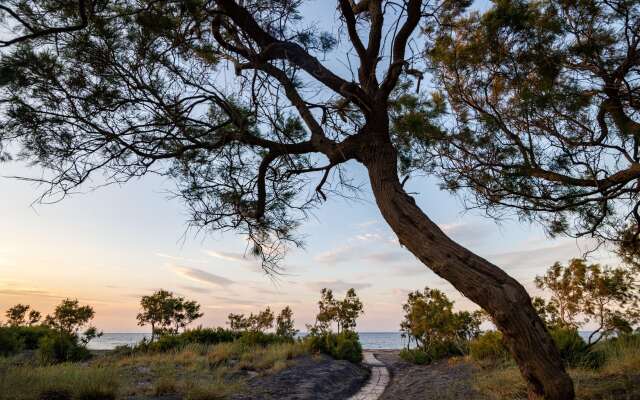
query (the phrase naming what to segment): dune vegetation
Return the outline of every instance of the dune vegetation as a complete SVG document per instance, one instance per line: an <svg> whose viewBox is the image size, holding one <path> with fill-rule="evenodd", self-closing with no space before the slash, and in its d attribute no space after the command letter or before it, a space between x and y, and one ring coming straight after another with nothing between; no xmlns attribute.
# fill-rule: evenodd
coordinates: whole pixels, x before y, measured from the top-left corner
<svg viewBox="0 0 640 400"><path fill-rule="evenodd" d="M255 314L229 314L229 328L203 328L187 329L189 324L202 316L199 303L175 296L172 292L161 290L141 299L141 312L138 316L139 324L152 326L151 340L145 340L133 346L122 346L110 351L90 351L86 345L99 334L91 325L81 334L81 328L87 326L95 314L91 306L80 306L77 300L66 299L41 324L39 318L28 318L29 305L17 305L6 311L7 321L0 329L0 400L110 400L132 398L142 399L169 396L187 400L221 399L250 390L247 386L248 380L277 373L291 367L302 357L327 360L327 356L358 363L362 358L362 352L355 329L356 319L362 312L362 305L354 290L348 291L344 300L335 299L331 290L324 289L320 302L323 306L305 338L297 338L291 308L285 307L276 317L269 307ZM334 324L341 332L333 333Z"/></svg>
<svg viewBox="0 0 640 400"><path fill-rule="evenodd" d="M640 333L617 339L612 339L604 341L595 345L594 350L604 353L604 362L602 366L596 369L580 366L570 367L568 371L575 383L576 391L576 398L584 400L632 399L640 397ZM514 362L509 361L502 364L494 365L489 367L485 364L476 375L474 384L477 389L491 399L527 399L527 386Z"/></svg>

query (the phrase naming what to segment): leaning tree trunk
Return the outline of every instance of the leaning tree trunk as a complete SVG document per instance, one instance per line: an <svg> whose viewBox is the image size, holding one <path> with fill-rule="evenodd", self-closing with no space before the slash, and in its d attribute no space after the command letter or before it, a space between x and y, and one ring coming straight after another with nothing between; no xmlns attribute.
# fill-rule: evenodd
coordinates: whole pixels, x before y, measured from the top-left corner
<svg viewBox="0 0 640 400"><path fill-rule="evenodd" d="M571 379L565 370L558 351L531 303L531 299L522 285L498 267L451 240L437 225L426 216L416 204L414 199L404 191L397 174L397 154L385 134L378 144L372 142L359 158L368 169L372 189L378 206L384 218L398 237L401 244L411 251L419 260L490 314L504 337L507 346L517 363L523 376L528 381L529 399L541 398L557 400L569 400L574 398L574 387Z"/></svg>

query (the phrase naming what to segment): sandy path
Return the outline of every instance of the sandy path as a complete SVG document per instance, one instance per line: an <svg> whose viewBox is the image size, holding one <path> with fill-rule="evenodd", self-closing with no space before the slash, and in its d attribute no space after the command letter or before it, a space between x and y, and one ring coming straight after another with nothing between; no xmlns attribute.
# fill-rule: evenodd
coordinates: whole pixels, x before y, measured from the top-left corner
<svg viewBox="0 0 640 400"><path fill-rule="evenodd" d="M399 357L399 350L380 350L374 352L376 358L385 364L391 373L391 381L380 400L395 400L399 399L408 400L451 400L455 399L476 400L485 400L473 388L472 384L473 366L463 363L451 364L446 360L423 366L411 364L404 361Z"/></svg>

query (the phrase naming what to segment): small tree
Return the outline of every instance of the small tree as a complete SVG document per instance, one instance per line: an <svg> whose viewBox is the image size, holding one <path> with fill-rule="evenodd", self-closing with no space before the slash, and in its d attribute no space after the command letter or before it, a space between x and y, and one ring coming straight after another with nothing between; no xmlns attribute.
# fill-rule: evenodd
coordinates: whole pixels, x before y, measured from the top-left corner
<svg viewBox="0 0 640 400"><path fill-rule="evenodd" d="M273 327L274 315L268 306L265 310L261 311L257 314L252 313L247 317L243 314L236 314L230 313L228 316L228 323L234 332L244 332L248 331L255 332L265 332Z"/></svg>
<svg viewBox="0 0 640 400"><path fill-rule="evenodd" d="M26 324L26 318L27 312L31 307L28 305L18 304L6 310L7 325L12 326L22 326Z"/></svg>
<svg viewBox="0 0 640 400"><path fill-rule="evenodd" d="M41 314L40 312L35 310L31 310L29 313L28 318L28 324L29 326L33 326L37 324L41 319Z"/></svg>
<svg viewBox="0 0 640 400"><path fill-rule="evenodd" d="M276 318L276 335L283 337L293 339L298 332L298 331L294 326L293 313L290 307L286 306L280 313Z"/></svg>
<svg viewBox="0 0 640 400"><path fill-rule="evenodd" d="M548 305L544 305L540 298L535 301L539 306L545 308L550 315L553 321L566 327L578 327L578 315L581 310L581 301L583 297L584 286L587 267L583 259L572 259L567 267L562 266L558 261L547 270L546 274L542 276L536 276L534 282L539 289L548 289L553 293ZM558 314L553 314L554 309Z"/></svg>
<svg viewBox="0 0 640 400"><path fill-rule="evenodd" d="M337 330L339 334L341 331L353 331L356 326L356 320L363 312L363 305L353 288L350 288L347 292L344 299L337 302L337 306L335 314L335 318L337 323Z"/></svg>
<svg viewBox="0 0 640 400"><path fill-rule="evenodd" d="M201 305L194 301L187 301L182 298L178 298L175 303L173 312L174 332L177 333L181 329L185 329L187 325L188 325L195 320L201 318L204 314L200 312Z"/></svg>
<svg viewBox="0 0 640 400"><path fill-rule="evenodd" d="M243 332L248 330L250 325L249 320L244 314L236 314L230 313L228 316L228 324L231 330L235 332Z"/></svg>
<svg viewBox="0 0 640 400"><path fill-rule="evenodd" d="M143 326L148 324L151 325L152 333L151 341L154 341L157 334L177 334L181 328L183 329L193 321L203 316L200 312L200 306L197 302L185 300L184 297L177 297L171 292L161 289L148 296L143 296L140 303L142 310L137 316L138 325Z"/></svg>
<svg viewBox="0 0 640 400"><path fill-rule="evenodd" d="M340 300L335 298L331 289L323 288L321 291L321 298L318 303L319 311L316 317L315 325L306 327L310 333L321 333L330 332L333 323L336 323L337 332L346 331L353 331L356 326L356 320L360 315L364 313L363 306L354 289L350 288L347 292L344 299Z"/></svg>
<svg viewBox="0 0 640 400"><path fill-rule="evenodd" d="M601 338L606 337L614 333L629 332L636 322L638 317L635 311L639 298L636 292L634 270L622 267L603 267L598 264L587 265L583 259L572 259L566 267L556 262L543 277L536 277L535 281L539 288L551 290L551 297L548 303L540 298L536 298L534 303L542 318L549 327L563 327L578 328L589 322L595 322L597 327L590 335L588 341L591 346L598 342Z"/></svg>
<svg viewBox="0 0 640 400"><path fill-rule="evenodd" d="M66 298L55 309L53 315L47 315L44 324L59 331L60 333L69 335L76 338L80 337L79 330L88 324L95 316L95 310L89 305L80 306L78 299L73 299ZM94 338L102 335L94 326L88 326L80 339L85 345Z"/></svg>
<svg viewBox="0 0 640 400"><path fill-rule="evenodd" d="M479 334L482 312L471 313L466 311L458 312L453 311L453 302L441 291L437 289L431 289L427 287L422 291L416 291L408 294L407 302L402 306L405 313L404 319L401 323L401 330L404 336L409 338L408 346L412 338L416 342L417 346L424 351L428 351L436 346L444 344L454 344L459 346L461 342L474 338Z"/></svg>
<svg viewBox="0 0 640 400"><path fill-rule="evenodd" d="M321 291L321 298L318 302L319 311L316 317L316 322L313 329L322 332L326 332L330 330L332 321L336 319L337 313L337 302L334 297L331 289L323 288Z"/></svg>

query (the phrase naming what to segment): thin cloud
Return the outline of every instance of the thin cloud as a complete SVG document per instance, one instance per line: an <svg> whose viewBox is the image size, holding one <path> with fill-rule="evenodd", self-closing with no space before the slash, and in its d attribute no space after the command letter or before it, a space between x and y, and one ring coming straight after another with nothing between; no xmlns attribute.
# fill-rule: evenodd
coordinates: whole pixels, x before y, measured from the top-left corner
<svg viewBox="0 0 640 400"><path fill-rule="evenodd" d="M235 282L227 278L204 271L200 269L187 267L181 267L177 266L172 269L179 275L197 282L209 284L217 286L226 287L231 285L235 283Z"/></svg>
<svg viewBox="0 0 640 400"><path fill-rule="evenodd" d="M191 292L205 294L211 293L211 289L194 286L181 286L182 288L183 289Z"/></svg>
<svg viewBox="0 0 640 400"><path fill-rule="evenodd" d="M364 233L362 234L356 235L355 239L362 241L368 242L369 241L382 241L383 239L382 235L378 233Z"/></svg>
<svg viewBox="0 0 640 400"><path fill-rule="evenodd" d="M329 251L318 254L314 259L318 262L333 265L342 262L348 261L354 258L355 253L353 246L342 246L342 247Z"/></svg>
<svg viewBox="0 0 640 400"><path fill-rule="evenodd" d="M470 222L459 222L443 224L438 225L447 235L451 236L454 240L462 242L468 245L477 245L489 238L489 233L493 231L491 224L473 221L472 221Z"/></svg>
<svg viewBox="0 0 640 400"><path fill-rule="evenodd" d="M228 261L240 262L245 263L252 262L254 261L240 253L229 252L215 251L208 250L204 253L212 257Z"/></svg>
<svg viewBox="0 0 640 400"><path fill-rule="evenodd" d="M380 252L366 255L362 258L372 261L381 263L404 262L413 259L410 253L406 252L391 251L387 252Z"/></svg>
<svg viewBox="0 0 640 400"><path fill-rule="evenodd" d="M341 280L335 280L333 281L323 281L307 282L306 286L315 291L319 291L324 288L331 289L338 292L343 292L351 288L358 290L366 289L373 286L369 283L365 283L349 282Z"/></svg>
<svg viewBox="0 0 640 400"><path fill-rule="evenodd" d="M41 290L33 289L10 289L0 289L0 295L18 296L22 296L54 298L63 298L63 296L57 295L53 293Z"/></svg>
<svg viewBox="0 0 640 400"><path fill-rule="evenodd" d="M167 259L175 261L195 263L206 263L206 261L187 258L176 256L169 255L164 253L156 253L155 255L158 257Z"/></svg>

